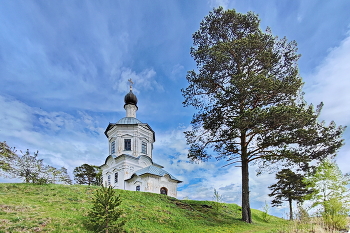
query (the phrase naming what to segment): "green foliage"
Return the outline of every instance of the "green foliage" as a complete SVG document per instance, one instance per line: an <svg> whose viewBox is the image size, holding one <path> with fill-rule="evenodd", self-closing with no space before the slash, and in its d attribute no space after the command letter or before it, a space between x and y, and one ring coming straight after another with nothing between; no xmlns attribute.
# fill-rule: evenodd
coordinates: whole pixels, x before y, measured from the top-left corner
<svg viewBox="0 0 350 233"><path fill-rule="evenodd" d="M277 173L276 176L277 183L272 185L268 187L272 192L268 195L275 198L272 201L272 206L281 206L284 201L288 201L289 205L289 216L290 220L293 220L293 214L292 201L302 202L304 200L304 196L310 194L313 190L309 189L303 181L304 175L300 174L296 174L296 173L289 169L283 169Z"/></svg>
<svg viewBox="0 0 350 233"><path fill-rule="evenodd" d="M14 149L13 149L7 145L6 141L2 142L0 142L0 175L7 176L8 176L7 174L11 171L12 167L12 165L11 164L14 159L16 159L17 155L15 153Z"/></svg>
<svg viewBox="0 0 350 233"><path fill-rule="evenodd" d="M87 228L96 232L122 232L122 226L126 223L123 221L119 221L122 213L120 207L121 202L119 194L117 197L115 190L110 186L107 188L102 186L100 189L96 190L93 199L93 206L88 215L88 221L86 222Z"/></svg>
<svg viewBox="0 0 350 233"><path fill-rule="evenodd" d="M313 202L312 207L321 207L320 213L324 220L326 224L329 228L339 229L343 229L346 225L346 218L350 210L350 191L347 187L350 183L350 179L349 174L343 175L341 171L335 162L327 159L322 162L316 169L315 173L311 175L304 180L305 183L315 191L306 197Z"/></svg>
<svg viewBox="0 0 350 233"><path fill-rule="evenodd" d="M98 166L91 165L87 164L84 164L80 166L75 168L73 172L74 176L74 179L77 184L99 185L102 185L102 172Z"/></svg>
<svg viewBox="0 0 350 233"><path fill-rule="evenodd" d="M269 210L270 208L267 202L265 200L265 205L263 206L263 210L261 214L262 215L262 219L266 222L269 222L271 218L271 215L269 215Z"/></svg>
<svg viewBox="0 0 350 233"><path fill-rule="evenodd" d="M323 204L324 208L324 210L321 214L326 225L328 229L334 230L345 229L346 229L347 225L348 225L348 221L347 219L349 210L348 208L344 208L344 203L336 198L331 198Z"/></svg>
<svg viewBox="0 0 350 233"><path fill-rule="evenodd" d="M0 144L0 166L1 164L0 171L4 171L1 174L6 177L13 178L22 178L25 183L33 183L43 185L41 184L57 183L70 184L72 183L67 171L67 169L63 167L59 169L43 163L43 159L38 159L38 151L33 153L33 155L31 155L28 149L24 154L21 150L21 155L17 155L16 151L12 150L5 142Z"/></svg>
<svg viewBox="0 0 350 233"><path fill-rule="evenodd" d="M270 30L262 31L259 27L260 20L252 11L245 14L238 13L234 10L225 10L220 7L209 13L201 23L198 31L193 34L193 46L191 50L191 54L197 64L197 71L192 70L187 73L188 87L182 90L184 98L183 106L193 106L197 111L192 120L192 130L185 132L187 141L190 146L188 157L194 161L208 161L213 155L206 150L214 151L216 159L226 159L227 165L239 163L242 169L242 220L251 223L251 219L249 199L249 166L251 162L259 162L264 169L269 165L282 162L287 166L297 163L301 169L308 169L311 161L320 160L329 155L334 155L343 142L341 138L344 127L337 127L333 121L328 127L316 120L322 108L322 103L315 110L312 105L308 106L303 99L301 91L303 83L298 73L297 61L299 57L295 41L288 42L286 38L280 39L272 35Z"/></svg>
<svg viewBox="0 0 350 233"><path fill-rule="evenodd" d="M220 195L218 191L215 189L214 188L214 193L213 197L214 203L213 201L214 210L215 210L218 215L219 213L219 212L222 206L222 195Z"/></svg>
<svg viewBox="0 0 350 233"><path fill-rule="evenodd" d="M333 161L326 159L316 168L315 172L307 177L304 181L308 186L314 189L314 191L307 197L314 202L313 207L320 205L328 201L333 198L336 198L343 201L345 203L349 203L350 199L350 195L349 190L346 186L350 184L350 178L348 174L343 175L343 174L337 165L335 161Z"/></svg>

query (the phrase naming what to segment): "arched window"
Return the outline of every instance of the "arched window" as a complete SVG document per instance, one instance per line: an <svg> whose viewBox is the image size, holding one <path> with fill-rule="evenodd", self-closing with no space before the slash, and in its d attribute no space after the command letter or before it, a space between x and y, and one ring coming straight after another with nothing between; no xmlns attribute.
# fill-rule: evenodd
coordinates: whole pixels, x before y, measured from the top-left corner
<svg viewBox="0 0 350 233"><path fill-rule="evenodd" d="M118 182L118 173L115 173L115 176L114 179L115 177L114 182L116 185Z"/></svg>
<svg viewBox="0 0 350 233"><path fill-rule="evenodd" d="M114 140L111 144L111 154L114 154L115 152L115 142Z"/></svg>
<svg viewBox="0 0 350 233"><path fill-rule="evenodd" d="M136 187L136 191L140 191L140 185L139 185L137 186Z"/></svg>
<svg viewBox="0 0 350 233"><path fill-rule="evenodd" d="M124 139L124 150L129 151L131 150L131 139Z"/></svg>
<svg viewBox="0 0 350 233"><path fill-rule="evenodd" d="M143 141L141 147L141 153L146 154L147 154L147 143Z"/></svg>
<svg viewBox="0 0 350 233"><path fill-rule="evenodd" d="M168 190L166 189L168 188L162 187L160 190L160 194L168 195L167 194Z"/></svg>

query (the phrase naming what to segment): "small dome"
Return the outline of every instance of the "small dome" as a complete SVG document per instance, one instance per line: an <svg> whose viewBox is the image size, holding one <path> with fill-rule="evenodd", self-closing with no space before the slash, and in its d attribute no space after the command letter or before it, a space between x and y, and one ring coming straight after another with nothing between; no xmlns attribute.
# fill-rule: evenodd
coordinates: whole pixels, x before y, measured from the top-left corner
<svg viewBox="0 0 350 233"><path fill-rule="evenodd" d="M141 124L142 122L137 119L133 117L125 117L121 119L115 124Z"/></svg>
<svg viewBox="0 0 350 233"><path fill-rule="evenodd" d="M124 100L124 101L126 105L128 104L137 105L138 100L137 99L136 95L130 90L130 92L129 93L125 95Z"/></svg>

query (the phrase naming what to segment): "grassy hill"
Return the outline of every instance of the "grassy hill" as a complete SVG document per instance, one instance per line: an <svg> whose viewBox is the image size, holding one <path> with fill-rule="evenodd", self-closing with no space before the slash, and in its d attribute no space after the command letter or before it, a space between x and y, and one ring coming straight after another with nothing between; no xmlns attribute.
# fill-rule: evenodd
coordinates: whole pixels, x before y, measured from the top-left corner
<svg viewBox="0 0 350 233"><path fill-rule="evenodd" d="M280 229L287 221L272 216L268 223L262 219L262 212L257 210L252 210L252 215L254 224L247 224L241 221L240 222L241 214L240 206L233 204L224 204L218 215L213 207L212 201L202 201L180 200L163 195L149 193L118 190L122 200L122 206L127 222L124 229L128 232L189 232L194 233L211 232L278 232L273 229ZM12 184L0 183L0 232L87 232L83 225L86 214L91 205L91 198L96 187L91 187L79 185L66 186L64 185L50 185Z"/></svg>

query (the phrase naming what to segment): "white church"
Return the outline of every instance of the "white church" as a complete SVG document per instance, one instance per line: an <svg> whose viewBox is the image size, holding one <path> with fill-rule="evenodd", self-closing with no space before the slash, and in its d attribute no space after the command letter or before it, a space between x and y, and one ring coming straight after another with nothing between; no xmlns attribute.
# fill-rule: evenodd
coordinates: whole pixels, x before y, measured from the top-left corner
<svg viewBox="0 0 350 233"><path fill-rule="evenodd" d="M137 104L137 97L132 91L132 86L130 86L130 92L125 96L124 100L125 104L126 116L115 123L110 123L106 129L105 134L108 139L109 145L109 155L101 167L103 176L103 186L112 186L117 189L148 192L163 194L177 198L177 185L182 182L163 169L164 167L153 162L153 157L152 152L155 139L155 133L147 123L143 123L136 118Z"/></svg>

